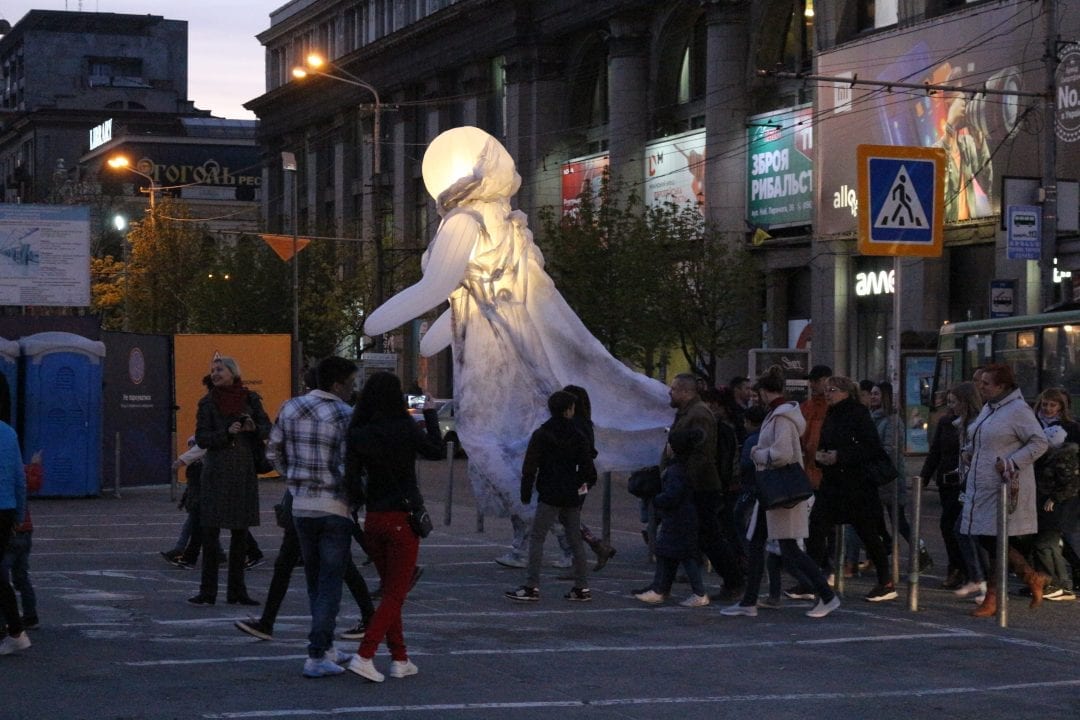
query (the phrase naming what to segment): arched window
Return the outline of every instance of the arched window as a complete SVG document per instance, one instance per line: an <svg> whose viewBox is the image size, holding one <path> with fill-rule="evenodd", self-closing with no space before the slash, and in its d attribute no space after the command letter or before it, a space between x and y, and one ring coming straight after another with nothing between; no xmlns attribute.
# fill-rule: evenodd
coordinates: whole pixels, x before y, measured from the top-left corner
<svg viewBox="0 0 1080 720"><path fill-rule="evenodd" d="M680 13L672 18L660 35L657 50L655 104L653 136L659 137L704 127L704 101L706 93L707 67L706 53L707 49L705 14L701 11Z"/></svg>

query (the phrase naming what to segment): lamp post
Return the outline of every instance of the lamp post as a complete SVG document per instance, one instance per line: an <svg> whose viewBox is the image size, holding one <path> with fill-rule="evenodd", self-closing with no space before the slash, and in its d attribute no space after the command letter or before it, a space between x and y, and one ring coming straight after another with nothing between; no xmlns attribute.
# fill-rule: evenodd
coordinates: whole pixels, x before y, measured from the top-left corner
<svg viewBox="0 0 1080 720"><path fill-rule="evenodd" d="M156 192L160 189L155 180L150 175L139 170L132 166L129 160L126 156L119 155L106 160L109 167L116 169L123 169L145 178L150 184L148 188L140 188L140 192L148 194L149 198L149 206L152 211L155 207Z"/></svg>
<svg viewBox="0 0 1080 720"><path fill-rule="evenodd" d="M298 192L297 165L294 153L290 152L281 152L282 166L286 179L291 178L292 186L290 195L291 199L292 251L291 261L292 268L292 322L291 339L292 389L294 397L300 393L299 375L301 366L299 328L299 284L298 261Z"/></svg>
<svg viewBox="0 0 1080 720"><path fill-rule="evenodd" d="M379 186L381 173L381 111L382 105L378 91L374 86L316 54L309 54L306 59L306 67L297 67L292 70L293 77L301 80L310 75L316 75L362 88L370 92L374 99L373 110L372 165L371 191L373 200L370 223L371 237L375 254L375 278L374 295L375 307L380 306L384 299L384 254L376 210L380 200ZM338 74L322 71L324 65L333 68ZM381 339L376 339L376 350L381 352L382 346Z"/></svg>

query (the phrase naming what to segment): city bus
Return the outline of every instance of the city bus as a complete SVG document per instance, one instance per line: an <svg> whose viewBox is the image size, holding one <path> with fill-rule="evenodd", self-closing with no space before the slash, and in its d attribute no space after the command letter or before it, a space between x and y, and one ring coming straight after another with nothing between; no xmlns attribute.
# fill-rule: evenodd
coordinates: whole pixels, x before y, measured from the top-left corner
<svg viewBox="0 0 1080 720"><path fill-rule="evenodd" d="M1034 315L949 323L940 329L930 410L938 411L944 408L945 394L950 386L971 379L974 369L994 362L1011 366L1024 397L1032 403L1041 391L1050 387L1063 388L1071 398L1080 396L1080 309Z"/></svg>

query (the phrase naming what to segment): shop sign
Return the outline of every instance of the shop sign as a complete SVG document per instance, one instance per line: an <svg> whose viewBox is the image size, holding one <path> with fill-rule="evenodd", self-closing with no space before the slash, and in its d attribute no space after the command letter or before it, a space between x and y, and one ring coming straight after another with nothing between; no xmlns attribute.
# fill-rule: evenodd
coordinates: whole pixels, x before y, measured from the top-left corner
<svg viewBox="0 0 1080 720"><path fill-rule="evenodd" d="M656 207L669 203L679 207L689 205L703 210L705 198L705 155L706 135L703 129L668 137L645 145L645 163L644 196L647 206Z"/></svg>

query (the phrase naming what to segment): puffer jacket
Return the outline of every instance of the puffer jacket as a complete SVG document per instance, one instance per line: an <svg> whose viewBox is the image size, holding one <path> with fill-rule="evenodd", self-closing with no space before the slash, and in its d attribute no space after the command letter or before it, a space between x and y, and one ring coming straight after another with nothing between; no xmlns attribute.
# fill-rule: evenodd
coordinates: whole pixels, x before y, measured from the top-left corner
<svg viewBox="0 0 1080 720"><path fill-rule="evenodd" d="M997 515L1002 477L996 469L996 459L1011 460L1019 471L1019 494L1016 509L1008 516L1007 531L1009 536L1027 535L1037 532L1036 488L1033 463L1046 452L1048 444L1042 427L1018 388L999 399L985 404L969 429L963 452L970 453L971 461L965 472L966 499L960 522L960 532L966 534L992 536L997 534Z"/></svg>

